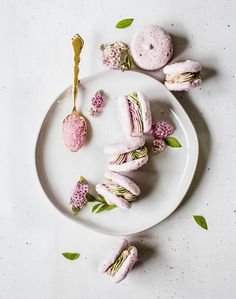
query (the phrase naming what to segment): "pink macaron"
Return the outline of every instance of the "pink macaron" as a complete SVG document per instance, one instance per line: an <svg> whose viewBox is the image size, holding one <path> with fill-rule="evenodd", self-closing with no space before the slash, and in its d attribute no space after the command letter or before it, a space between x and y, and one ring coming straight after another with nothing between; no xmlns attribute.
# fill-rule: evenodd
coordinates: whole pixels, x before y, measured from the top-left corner
<svg viewBox="0 0 236 299"><path fill-rule="evenodd" d="M148 155L147 148L145 145L145 139L142 137L129 137L129 138L121 140L117 142L105 147L104 150L105 154L110 155L108 162L108 168L113 171L120 172L127 172L138 169L145 164L148 160Z"/></svg>
<svg viewBox="0 0 236 299"><path fill-rule="evenodd" d="M127 240L125 239L121 239L117 245L109 251L107 255L103 261L99 264L98 271L102 273L105 273L110 276L112 280L116 283L118 283L125 279L128 274L131 270L137 261L138 259L138 251L136 247L129 244Z"/></svg>
<svg viewBox="0 0 236 299"><path fill-rule="evenodd" d="M115 205L123 209L126 209L131 207L131 202L135 201L137 197L140 193L140 190L137 184L129 178L114 172L105 172L104 175L105 179L104 180L101 184L97 184L96 189L97 193L103 196L108 204L113 205Z"/></svg>
<svg viewBox="0 0 236 299"><path fill-rule="evenodd" d="M143 93L139 92L133 92L125 96L119 97L117 101L118 113L118 117L120 121L123 130L126 136L141 136L142 134L150 131L152 123L152 118L149 100Z"/></svg>
<svg viewBox="0 0 236 299"><path fill-rule="evenodd" d="M137 66L145 70L156 70L166 65L172 56L173 52L173 45L172 40L168 32L159 26L155 25L148 25L137 31L134 35L132 39L131 46L130 48L133 59Z"/></svg>
<svg viewBox="0 0 236 299"><path fill-rule="evenodd" d="M163 71L166 75L165 84L168 89L171 90L179 91L188 90L201 84L202 80L201 79L201 74L200 72L202 68L199 62L188 60L184 62L180 62L168 65L163 69Z"/></svg>

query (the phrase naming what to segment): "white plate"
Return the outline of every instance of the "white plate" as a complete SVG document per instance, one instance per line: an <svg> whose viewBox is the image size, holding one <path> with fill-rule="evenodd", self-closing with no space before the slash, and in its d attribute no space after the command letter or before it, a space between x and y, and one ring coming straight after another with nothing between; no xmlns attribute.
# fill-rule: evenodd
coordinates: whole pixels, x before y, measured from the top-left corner
<svg viewBox="0 0 236 299"><path fill-rule="evenodd" d="M38 138L36 149L36 166L40 182L46 194L50 200L61 212L80 224L99 232L114 235L127 235L136 233L149 228L160 222L173 212L180 203L188 189L194 174L198 157L198 142L194 128L189 118L174 96L161 83L149 76L141 73L129 71L124 72L116 71L106 71L81 80L78 99L78 108L89 121L89 129L90 135L88 144L76 153L70 152L65 146L62 138L61 129L63 119L72 110L71 87L63 92L55 101L49 110L43 122ZM106 158L103 152L104 145L117 140L123 136L116 114L116 98L132 91L141 91L147 95L151 103L153 121L166 120L172 123L176 128L173 135L182 143L182 148L178 149L168 148L161 154L155 155L149 149L149 161L145 166L130 174L141 188L141 196L129 210L122 210L117 208L111 211L95 214L91 212L93 203L89 203L76 217L72 215L69 200L71 191L81 175L85 177L91 185L90 192L94 193L94 186L103 179L103 174L106 168ZM91 117L88 113L91 98L99 88L106 92L106 103L101 115L97 117Z"/></svg>

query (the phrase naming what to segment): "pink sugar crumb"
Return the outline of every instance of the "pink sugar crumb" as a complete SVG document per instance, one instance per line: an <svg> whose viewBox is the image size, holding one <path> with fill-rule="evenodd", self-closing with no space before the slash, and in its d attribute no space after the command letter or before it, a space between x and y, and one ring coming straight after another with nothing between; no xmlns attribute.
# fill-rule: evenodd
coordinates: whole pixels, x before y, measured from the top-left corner
<svg viewBox="0 0 236 299"><path fill-rule="evenodd" d="M75 152L79 150L84 144L86 140L87 129L86 126L85 122L77 115L72 113L68 116L64 120L62 128L62 132L65 143L69 150Z"/></svg>

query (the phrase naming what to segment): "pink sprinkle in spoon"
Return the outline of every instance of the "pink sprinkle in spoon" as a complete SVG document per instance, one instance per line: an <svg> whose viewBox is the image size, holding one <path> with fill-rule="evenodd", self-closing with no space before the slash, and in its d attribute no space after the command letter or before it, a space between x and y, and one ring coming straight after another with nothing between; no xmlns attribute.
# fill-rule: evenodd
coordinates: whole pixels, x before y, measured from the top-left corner
<svg viewBox="0 0 236 299"><path fill-rule="evenodd" d="M84 144L86 140L87 134L87 125L85 119L81 116L77 110L76 106L76 102L78 90L78 82L79 68L80 56L84 43L83 39L77 34L72 38L72 45L74 53L74 69L73 92L73 107L72 111L63 121L62 132L64 140L66 145L70 151L75 152L79 150Z"/></svg>

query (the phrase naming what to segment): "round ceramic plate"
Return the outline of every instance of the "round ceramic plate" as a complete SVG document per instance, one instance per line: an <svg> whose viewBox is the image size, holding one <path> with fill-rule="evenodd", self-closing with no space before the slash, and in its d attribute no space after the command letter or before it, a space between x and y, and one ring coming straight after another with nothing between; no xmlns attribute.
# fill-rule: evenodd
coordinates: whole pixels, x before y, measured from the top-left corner
<svg viewBox="0 0 236 299"><path fill-rule="evenodd" d="M160 222L173 212L180 203L188 189L194 174L198 157L198 142L194 128L189 118L174 96L161 83L149 76L141 73L129 71L124 72L116 71L106 71L81 80L79 88L78 103L78 108L87 119L89 132L88 142L79 152L73 153L66 148L62 136L62 120L70 113L72 106L71 88L66 89L55 101L50 108L42 124L39 134L36 147L36 167L40 182L47 196L57 209L80 225L84 225L93 230L112 235L127 235L137 233L151 227ZM181 142L182 148L168 148L160 154L153 154L151 148L151 142L147 136L149 151L149 160L147 164L138 170L128 174L140 186L141 194L130 210L115 209L97 214L91 213L94 203L90 203L74 217L69 203L71 191L81 176L85 177L89 184L91 193L95 194L94 186L103 180L103 174L107 167L107 158L103 152L104 146L124 136L116 112L116 101L117 97L134 91L142 91L150 99L153 121L165 120L174 125L176 129L173 135ZM105 93L105 105L101 114L96 117L90 116L88 112L91 104L90 100L98 89L103 89Z"/></svg>

